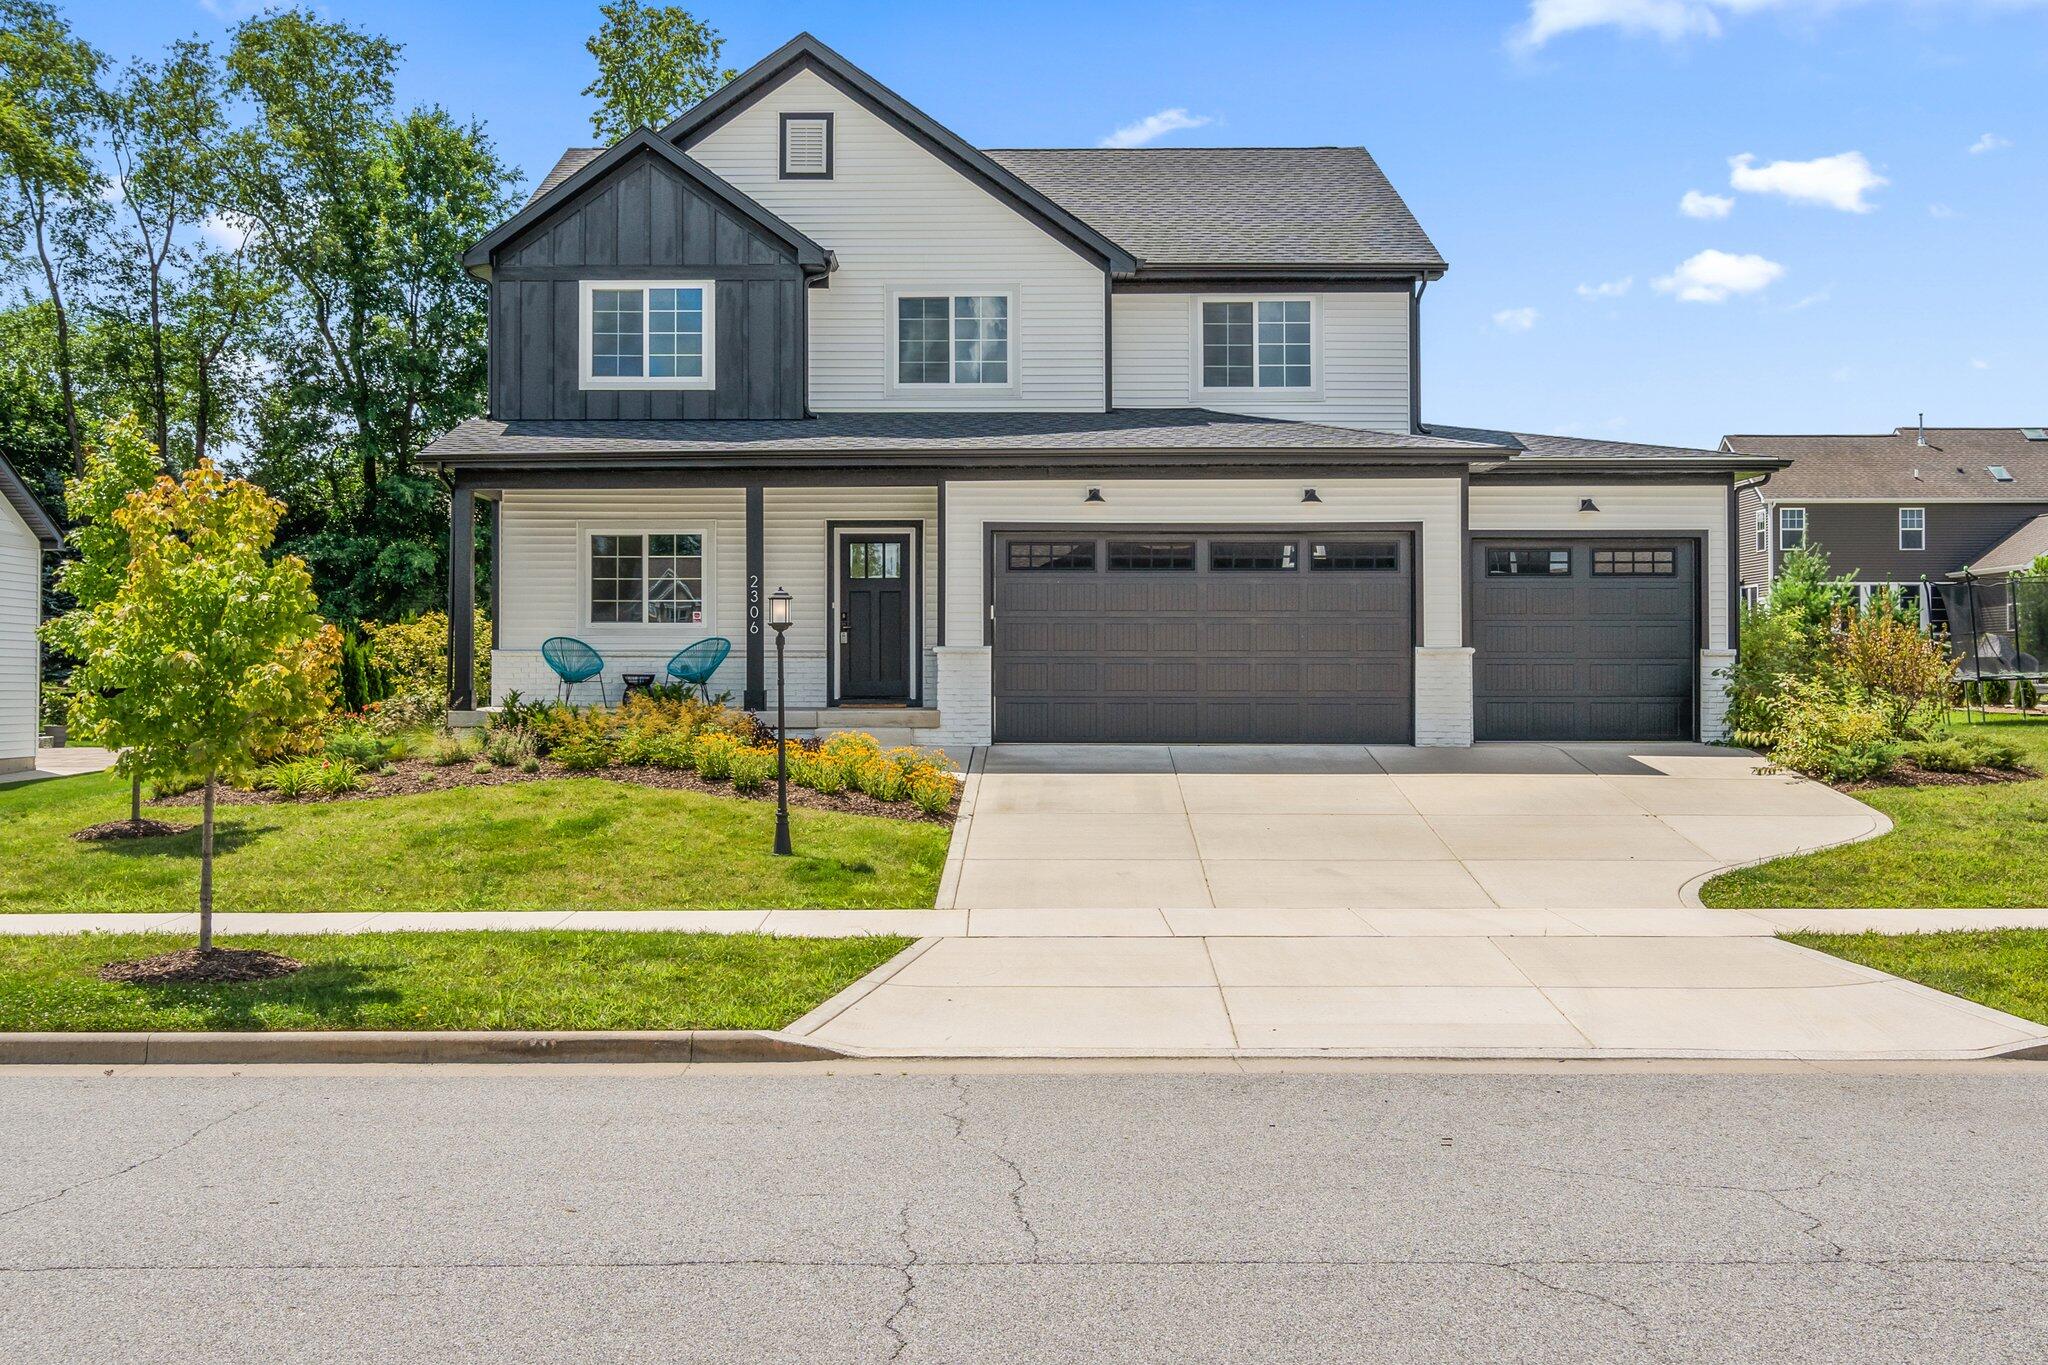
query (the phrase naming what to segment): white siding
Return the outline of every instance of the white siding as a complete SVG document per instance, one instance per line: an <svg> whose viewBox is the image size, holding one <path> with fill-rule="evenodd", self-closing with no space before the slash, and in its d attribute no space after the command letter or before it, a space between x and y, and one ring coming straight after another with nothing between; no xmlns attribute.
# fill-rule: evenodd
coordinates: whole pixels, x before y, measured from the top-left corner
<svg viewBox="0 0 2048 1365"><path fill-rule="evenodd" d="M1088 480L949 482L947 489L947 644L979 645L983 638L986 529L993 526L1163 524L1198 526L1379 523L1421 523L1419 559L1423 645L1451 647L1462 645L1462 549L1459 480L1421 477L1316 481L1320 503L1302 503L1302 482L1255 479L1097 481L1105 501L1084 504Z"/></svg>
<svg viewBox="0 0 2048 1365"><path fill-rule="evenodd" d="M1226 395L1199 390L1199 293L1114 294L1112 344L1116 407L1207 407L1218 411L1404 433L1410 429L1409 302L1406 293L1341 293L1313 295L1317 321L1316 392L1305 395L1260 394L1255 391Z"/></svg>
<svg viewBox="0 0 2048 1365"><path fill-rule="evenodd" d="M8 503L0 500L0 769L29 766L20 760L32 763L37 750L39 665L37 631L40 613L41 547L32 532Z"/></svg>
<svg viewBox="0 0 2048 1365"><path fill-rule="evenodd" d="M586 641L606 657L609 685L616 696L620 671L656 672L674 651L696 639L722 635L734 648L710 688L741 694L745 679L745 502L743 489L734 489L605 491L517 490L505 493L501 516L501 635L493 655L494 701L515 688L529 696L553 694L554 682L538 659L539 646L550 636L569 635ZM925 560L925 608L921 614L926 647L937 633L936 489L910 486L883 488L770 488L765 495L763 596L782 586L794 598L786 658L792 706L813 707L825 704L825 649L829 638L825 530L827 520L914 524L920 528ZM591 531L702 531L706 536L706 621L702 626L590 624L587 620L585 535ZM928 705L935 696L934 667L927 648L923 658ZM768 682L772 704L774 683L772 647L769 640ZM587 688L577 699L595 701Z"/></svg>
<svg viewBox="0 0 2048 1365"><path fill-rule="evenodd" d="M690 155L838 256L829 288L810 290L809 402L814 411L936 408L1098 410L1104 405L1104 272L814 73L802 70L687 149ZM998 391L891 387L890 362L894 352L891 294L899 289L1013 293L1012 345L1017 384ZM828 180L783 180L778 175L779 115L784 112L831 112L834 116L834 177Z"/></svg>
<svg viewBox="0 0 2048 1365"><path fill-rule="evenodd" d="M1473 532L1554 531L1563 532L1654 531L1704 534L1707 611L1705 649L1728 649L1729 595L1726 486L1660 485L1647 483L1632 485L1590 484L1497 486L1474 484L1470 494L1470 521ZM1593 497L1599 512L1580 512L1581 498Z"/></svg>

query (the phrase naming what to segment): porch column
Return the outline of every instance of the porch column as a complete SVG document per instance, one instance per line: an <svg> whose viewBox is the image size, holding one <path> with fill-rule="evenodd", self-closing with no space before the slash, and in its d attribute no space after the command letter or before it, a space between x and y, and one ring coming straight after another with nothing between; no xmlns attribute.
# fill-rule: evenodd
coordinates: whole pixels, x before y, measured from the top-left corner
<svg viewBox="0 0 2048 1365"><path fill-rule="evenodd" d="M745 682L742 703L744 709L758 711L766 708L764 623L763 617L765 562L765 493L763 484L750 484L745 487L746 592Z"/></svg>
<svg viewBox="0 0 2048 1365"><path fill-rule="evenodd" d="M475 490L458 482L450 494L448 633L448 704L451 711L475 710L474 686Z"/></svg>

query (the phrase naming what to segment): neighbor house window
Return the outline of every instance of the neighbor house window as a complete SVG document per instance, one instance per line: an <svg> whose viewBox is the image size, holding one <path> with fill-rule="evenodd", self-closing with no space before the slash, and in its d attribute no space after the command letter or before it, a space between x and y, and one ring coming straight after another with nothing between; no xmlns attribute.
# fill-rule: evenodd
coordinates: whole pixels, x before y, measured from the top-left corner
<svg viewBox="0 0 2048 1365"><path fill-rule="evenodd" d="M1571 572L1571 551L1567 548L1545 547L1488 548L1486 552L1485 571L1487 576L1568 576Z"/></svg>
<svg viewBox="0 0 2048 1365"><path fill-rule="evenodd" d="M897 381L899 385L1006 385L1011 382L1010 297L998 295L908 295L897 298Z"/></svg>
<svg viewBox="0 0 2048 1365"><path fill-rule="evenodd" d="M1754 530L1755 548L1760 551L1766 549L1768 536L1768 508L1760 505L1756 511Z"/></svg>
<svg viewBox="0 0 2048 1365"><path fill-rule="evenodd" d="M679 389L712 387L714 362L714 289L709 281L583 281L581 291L582 388L591 389Z"/></svg>
<svg viewBox="0 0 2048 1365"><path fill-rule="evenodd" d="M1899 508L1898 516L1899 549L1903 551L1920 551L1926 549L1926 513L1924 508Z"/></svg>
<svg viewBox="0 0 2048 1365"><path fill-rule="evenodd" d="M1789 507L1779 509L1779 549L1791 549L1805 544L1807 518L1805 509Z"/></svg>
<svg viewBox="0 0 2048 1365"><path fill-rule="evenodd" d="M1308 299L1207 300L1201 304L1201 387L1212 389L1307 389L1313 386L1313 337L1312 304Z"/></svg>
<svg viewBox="0 0 2048 1365"><path fill-rule="evenodd" d="M702 624L704 620L704 537L700 532L645 533L598 533L589 535L589 620L594 624Z"/></svg>

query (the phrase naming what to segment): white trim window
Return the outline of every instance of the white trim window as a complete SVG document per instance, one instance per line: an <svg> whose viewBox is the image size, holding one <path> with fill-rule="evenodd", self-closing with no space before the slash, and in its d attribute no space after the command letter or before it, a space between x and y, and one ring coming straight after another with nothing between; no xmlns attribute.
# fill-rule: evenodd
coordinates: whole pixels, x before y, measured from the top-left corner
<svg viewBox="0 0 2048 1365"><path fill-rule="evenodd" d="M1805 544L1807 527L1806 509L1802 507L1784 507L1779 509L1778 519L1779 529L1779 549L1786 550L1800 547Z"/></svg>
<svg viewBox="0 0 2048 1365"><path fill-rule="evenodd" d="M1768 542L1768 527L1769 511L1767 506L1760 504L1756 510L1754 532L1754 548L1759 551L1766 550Z"/></svg>
<svg viewBox="0 0 2048 1365"><path fill-rule="evenodd" d="M1264 390L1307 392L1315 388L1315 306L1311 298L1229 298L1202 299L1199 304L1198 388L1209 391Z"/></svg>
<svg viewBox="0 0 2048 1365"><path fill-rule="evenodd" d="M623 625L702 626L707 624L707 535L702 531L590 531L585 536L586 594L586 625Z"/></svg>
<svg viewBox="0 0 2048 1365"><path fill-rule="evenodd" d="M895 296L894 329L896 356L893 373L896 385L907 388L964 387L1009 387L1015 383L1015 358L1012 345L1013 296L1004 292L965 294L904 292Z"/></svg>
<svg viewBox="0 0 2048 1365"><path fill-rule="evenodd" d="M579 350L581 388L605 390L654 390L711 389L715 382L715 287L711 281L584 280L580 282Z"/></svg>
<svg viewBox="0 0 2048 1365"><path fill-rule="evenodd" d="M1924 551L1926 547L1926 511L1924 507L1901 507L1898 511L1898 546L1901 551Z"/></svg>

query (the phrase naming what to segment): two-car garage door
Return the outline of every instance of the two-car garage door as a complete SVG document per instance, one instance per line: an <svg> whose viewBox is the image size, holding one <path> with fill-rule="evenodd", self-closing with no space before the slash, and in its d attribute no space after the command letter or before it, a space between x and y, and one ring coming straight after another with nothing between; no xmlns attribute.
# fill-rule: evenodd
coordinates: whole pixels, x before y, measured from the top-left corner
<svg viewBox="0 0 2048 1365"><path fill-rule="evenodd" d="M995 738L1012 741L1228 742L1408 742L1412 733L1414 563L1407 531L1212 530L1150 527L1120 533L1068 530L998 533L992 537Z"/></svg>

